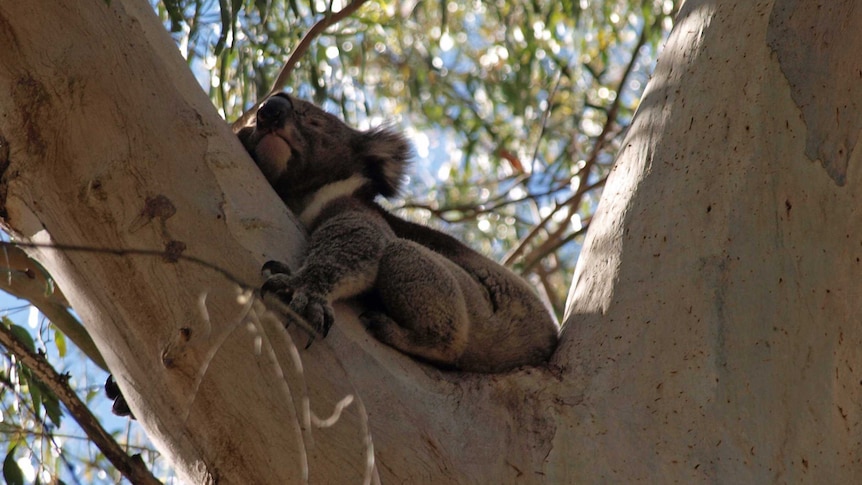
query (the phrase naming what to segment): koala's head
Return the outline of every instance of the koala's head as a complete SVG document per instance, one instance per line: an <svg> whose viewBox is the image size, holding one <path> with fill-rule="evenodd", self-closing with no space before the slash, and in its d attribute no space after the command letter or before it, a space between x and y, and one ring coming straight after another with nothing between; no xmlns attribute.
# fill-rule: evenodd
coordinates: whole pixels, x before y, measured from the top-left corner
<svg viewBox="0 0 862 485"><path fill-rule="evenodd" d="M346 179L358 174L369 179L369 195L395 196L399 190L411 153L410 145L400 133L385 128L366 131L355 130L333 115L308 102L282 93L270 97L258 109L254 125L241 129L238 136L261 170L282 198L294 210L310 195L327 184Z"/></svg>

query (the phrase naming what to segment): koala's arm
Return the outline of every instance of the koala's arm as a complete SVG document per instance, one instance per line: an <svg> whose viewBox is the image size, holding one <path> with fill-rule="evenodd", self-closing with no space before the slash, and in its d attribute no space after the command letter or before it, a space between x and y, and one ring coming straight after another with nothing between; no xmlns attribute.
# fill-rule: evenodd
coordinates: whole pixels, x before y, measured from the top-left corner
<svg viewBox="0 0 862 485"><path fill-rule="evenodd" d="M377 224L364 213L348 212L329 219L316 228L311 234L309 250L305 264L297 271L296 278L312 291L325 296L330 302L354 296L367 290L373 285L376 277L378 263L386 243L390 239L385 226Z"/></svg>
<svg viewBox="0 0 862 485"><path fill-rule="evenodd" d="M270 276L262 288L263 297L268 299L273 297L303 317L313 330L325 336L333 322L331 305L334 301L355 296L368 290L375 284L380 258L386 246L393 236L388 226L378 214L362 207L332 208L333 217L322 218L313 228L310 235L309 248L304 264L293 274L280 273ZM346 205L354 202L345 200Z"/></svg>

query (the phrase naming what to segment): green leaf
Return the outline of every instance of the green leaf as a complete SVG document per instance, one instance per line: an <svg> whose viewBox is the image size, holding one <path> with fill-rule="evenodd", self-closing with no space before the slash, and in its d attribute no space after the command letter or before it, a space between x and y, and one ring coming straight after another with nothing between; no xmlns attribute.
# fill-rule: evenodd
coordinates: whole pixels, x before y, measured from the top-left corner
<svg viewBox="0 0 862 485"><path fill-rule="evenodd" d="M54 340L60 357L65 357L67 352L66 338L63 333L55 329L54 336Z"/></svg>
<svg viewBox="0 0 862 485"><path fill-rule="evenodd" d="M269 11L269 0L254 0L255 7L257 10L260 17L261 23L266 22Z"/></svg>
<svg viewBox="0 0 862 485"><path fill-rule="evenodd" d="M232 10L227 0L219 0L219 4L221 23L221 30L219 38L214 48L214 56L220 56L225 46L228 34L232 29L231 23L233 23Z"/></svg>
<svg viewBox="0 0 862 485"><path fill-rule="evenodd" d="M35 352L35 344L33 339L29 332L24 328L15 324L11 324L10 329L14 336L21 342L25 345L30 352Z"/></svg>
<svg viewBox="0 0 862 485"><path fill-rule="evenodd" d="M182 8L178 0L165 0L163 3L171 22L171 32L181 32L183 20Z"/></svg>
<svg viewBox="0 0 862 485"><path fill-rule="evenodd" d="M8 485L23 485L24 483L23 472L17 464L14 457L17 446L15 446L8 452L3 464L3 475Z"/></svg>
<svg viewBox="0 0 862 485"><path fill-rule="evenodd" d="M28 387L29 391L33 404L33 408L38 416L40 412L42 405L42 387L38 381L32 375L28 377Z"/></svg>
<svg viewBox="0 0 862 485"><path fill-rule="evenodd" d="M61 424L61 420L63 415L61 407L58 399L54 393L43 387L43 394L42 403L49 418L58 428Z"/></svg>

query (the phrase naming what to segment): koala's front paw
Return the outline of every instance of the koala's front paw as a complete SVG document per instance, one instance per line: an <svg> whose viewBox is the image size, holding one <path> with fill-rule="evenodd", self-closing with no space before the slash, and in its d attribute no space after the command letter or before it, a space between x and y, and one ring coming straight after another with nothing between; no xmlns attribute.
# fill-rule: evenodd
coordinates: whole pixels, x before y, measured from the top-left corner
<svg viewBox="0 0 862 485"><path fill-rule="evenodd" d="M334 323L334 314L331 306L324 296L309 291L294 278L284 273L276 273L269 277L261 288L261 297L274 308L286 307L303 318L308 325L311 334L307 347L311 344L316 335L326 336ZM274 297L275 303L271 302ZM283 311L279 313L287 313Z"/></svg>

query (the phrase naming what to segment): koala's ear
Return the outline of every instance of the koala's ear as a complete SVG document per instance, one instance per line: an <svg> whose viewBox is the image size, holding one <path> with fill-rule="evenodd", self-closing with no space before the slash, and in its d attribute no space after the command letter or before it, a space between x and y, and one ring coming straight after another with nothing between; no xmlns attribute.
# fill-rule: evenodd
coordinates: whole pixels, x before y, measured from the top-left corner
<svg viewBox="0 0 862 485"><path fill-rule="evenodd" d="M403 183L407 168L412 157L412 149L406 138L399 132L386 128L381 128L362 133L361 140L362 146L360 150L366 161L366 174L373 182L377 192L387 198L397 195Z"/></svg>

